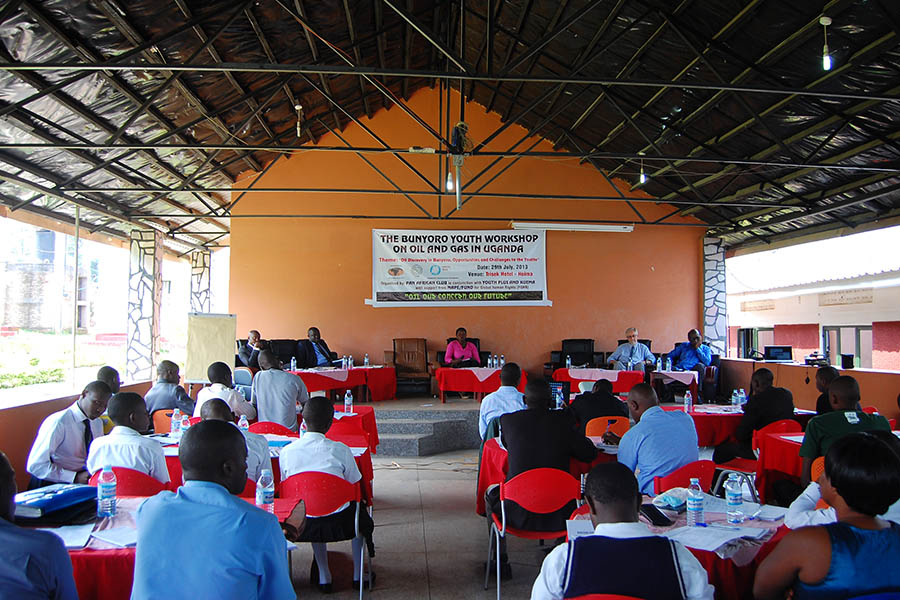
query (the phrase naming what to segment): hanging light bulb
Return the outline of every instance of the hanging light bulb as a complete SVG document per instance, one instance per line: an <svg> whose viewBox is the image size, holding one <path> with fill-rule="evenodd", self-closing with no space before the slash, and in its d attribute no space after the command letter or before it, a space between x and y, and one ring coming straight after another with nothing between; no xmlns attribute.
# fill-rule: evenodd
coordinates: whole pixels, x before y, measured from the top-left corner
<svg viewBox="0 0 900 600"><path fill-rule="evenodd" d="M453 176L451 172L448 172L446 182L446 190L449 191L453 191L454 189L454 183Z"/></svg>
<svg viewBox="0 0 900 600"><path fill-rule="evenodd" d="M641 157L640 162L640 173L639 180L640 184L645 184L647 180L647 177L644 171L643 163L643 159ZM642 152L638 154L643 154Z"/></svg>
<svg viewBox="0 0 900 600"><path fill-rule="evenodd" d="M822 66L823 70L828 71L832 69L832 58L830 54L827 38L827 26L832 25L832 19L826 16L822 16L819 21L823 27L824 37L824 43L822 57Z"/></svg>

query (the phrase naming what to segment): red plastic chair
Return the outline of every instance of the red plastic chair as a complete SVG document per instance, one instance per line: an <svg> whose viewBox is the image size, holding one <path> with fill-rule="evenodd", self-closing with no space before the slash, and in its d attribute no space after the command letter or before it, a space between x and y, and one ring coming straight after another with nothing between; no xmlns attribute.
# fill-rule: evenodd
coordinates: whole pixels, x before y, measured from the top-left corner
<svg viewBox="0 0 900 600"><path fill-rule="evenodd" d="M188 419L191 426L195 425L201 421L203 419L200 417L192 417Z"/></svg>
<svg viewBox="0 0 900 600"><path fill-rule="evenodd" d="M877 407L873 406L867 406L862 408L862 412L869 414L879 414Z"/></svg>
<svg viewBox="0 0 900 600"><path fill-rule="evenodd" d="M274 434L298 438L299 434L278 423L267 421L260 421L249 426L249 431L258 434Z"/></svg>
<svg viewBox="0 0 900 600"><path fill-rule="evenodd" d="M117 494L123 496L129 496L146 497L153 496L166 489L166 485L147 474L133 469L120 467L113 467L112 470L116 476L117 490ZM101 470L97 470L91 477L89 481L89 485L97 487Z"/></svg>
<svg viewBox="0 0 900 600"><path fill-rule="evenodd" d="M307 517L321 517L334 513L344 504L350 502L356 502L356 512L355 519L356 525L354 537L359 536L359 515L361 495L361 485L350 483L340 477L327 473L311 471L292 475L281 482L281 497L301 499L305 500ZM362 598L364 585L364 565L366 554L364 543L361 549L360 572L358 578L360 582L359 597ZM369 570L369 589L372 585L371 578L372 568L370 559Z"/></svg>
<svg viewBox="0 0 900 600"><path fill-rule="evenodd" d="M527 539L543 540L560 538L566 536L565 528L559 531L533 531L508 527L506 523L505 501L511 500L527 511L538 514L547 514L558 510L571 501L579 499L581 495L581 483L568 472L551 468L539 468L526 471L500 484L501 517L491 513L492 518L488 557L485 571L484 589L487 589L490 570L491 551L496 547L496 568L497 598L500 599L500 539L508 534Z"/></svg>
<svg viewBox="0 0 900 600"><path fill-rule="evenodd" d="M256 492L256 484L253 480L248 478L246 483L244 489L238 496L242 498L255 498Z"/></svg>
<svg viewBox="0 0 900 600"><path fill-rule="evenodd" d="M711 493L717 494L729 473L736 473L747 483L751 491L754 501L759 502L758 493L755 487L755 475L759 469L758 459L736 458L717 466L722 470ZM792 419L783 419L769 424L760 429L753 432L752 439L752 449L758 457L760 443L767 434L779 434L798 433L802 432L802 427L798 422Z"/></svg>
<svg viewBox="0 0 900 600"><path fill-rule="evenodd" d="M897 419L893 418L889 419L888 418L888 422L891 430L896 430L897 428Z"/></svg>
<svg viewBox="0 0 900 600"><path fill-rule="evenodd" d="M654 478L654 494L660 494L667 490L677 487L689 487L691 478L699 478L702 490L707 490L711 487L716 466L714 462L710 460L701 460L689 463L677 469L668 475L663 477L658 476Z"/></svg>

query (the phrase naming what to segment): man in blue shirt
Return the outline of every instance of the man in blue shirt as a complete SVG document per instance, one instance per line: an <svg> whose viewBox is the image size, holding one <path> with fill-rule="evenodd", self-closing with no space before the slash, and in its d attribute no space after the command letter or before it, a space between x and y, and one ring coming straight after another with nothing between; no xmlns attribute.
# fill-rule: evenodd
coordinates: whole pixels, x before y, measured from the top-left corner
<svg viewBox="0 0 900 600"><path fill-rule="evenodd" d="M15 509L15 499L16 490L15 473L5 454L0 451L0 599L41 598L56 600L77 600L78 596L69 555L60 538L49 532L20 528L13 524Z"/></svg>
<svg viewBox="0 0 900 600"><path fill-rule="evenodd" d="M484 439L491 421L505 414L525 409L524 396L517 388L521 379L521 368L515 363L507 363L501 368L500 375L501 387L496 391L486 395L481 402L479 418L479 432L482 439Z"/></svg>
<svg viewBox="0 0 900 600"><path fill-rule="evenodd" d="M711 352L710 347L702 344L702 339L700 333L697 329L693 329L688 332L688 342L683 342L677 345L673 351L668 354L668 358L671 360L673 369L678 371L697 370L701 381L704 374L705 368L711 364Z"/></svg>
<svg viewBox="0 0 900 600"><path fill-rule="evenodd" d="M636 424L620 438L610 431L603 436L605 442L619 445L617 461L636 472L641 492L652 495L654 491L654 477L668 475L686 464L699 460L698 439L693 419L682 411L665 411L659 407L657 395L649 385L643 383L634 386L629 393L627 402L631 416Z"/></svg>
<svg viewBox="0 0 900 600"><path fill-rule="evenodd" d="M237 497L246 484L247 448L240 430L225 421L207 420L194 425L183 436L178 453L186 483L175 493L166 491L148 499L138 508L136 515L138 536L132 600L159 598L194 600L199 597L225 599L295 599L296 595L290 579L284 535L276 517Z"/></svg>
<svg viewBox="0 0 900 600"><path fill-rule="evenodd" d="M646 365L650 365L654 363L656 359L647 346L637 341L638 332L636 328L630 327L625 331L627 342L618 346L616 350L610 355L607 361L615 370L631 370L644 371Z"/></svg>

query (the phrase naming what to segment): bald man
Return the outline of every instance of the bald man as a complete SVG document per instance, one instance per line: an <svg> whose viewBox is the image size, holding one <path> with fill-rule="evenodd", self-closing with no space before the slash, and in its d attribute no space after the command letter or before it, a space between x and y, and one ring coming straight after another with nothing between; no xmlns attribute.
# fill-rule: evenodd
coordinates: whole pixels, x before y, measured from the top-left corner
<svg viewBox="0 0 900 600"><path fill-rule="evenodd" d="M150 430L150 416L143 399L138 393L120 392L112 397L108 405L108 415L115 425L108 435L95 439L90 446L87 461L87 469L92 475L107 466L132 469L148 475L166 485L170 479L162 446L154 439L140 435Z"/></svg>
<svg viewBox="0 0 900 600"><path fill-rule="evenodd" d="M263 350L259 355L259 365L262 370L254 376L251 390L251 402L256 408L259 421L268 421L278 423L295 432L299 430L297 415L309 399L307 388L300 377L282 370L281 361L269 350Z"/></svg>
<svg viewBox="0 0 900 600"><path fill-rule="evenodd" d="M267 439L262 435L241 431L245 439L248 451L247 466L247 478L255 482L259 479L262 469L272 470L272 464ZM222 399L213 398L206 401L202 406L199 417L203 420L217 420L234 424L235 416L232 410Z"/></svg>
<svg viewBox="0 0 900 600"><path fill-rule="evenodd" d="M637 474L641 493L654 495L653 478L667 475L684 465L699 460L698 439L693 419L681 410L665 411L660 408L656 392L647 384L642 383L635 386L629 391L627 403L631 417L636 424L620 438L611 432L605 434L604 439L607 443L618 444L618 461Z"/></svg>
<svg viewBox="0 0 900 600"><path fill-rule="evenodd" d="M108 384L95 380L87 385L76 402L67 408L49 415L42 423L28 457L26 469L33 476L29 488L41 487L55 483L88 483L90 475L86 467L86 460L91 441L103 435L103 426L100 416L106 411L111 392Z"/></svg>
<svg viewBox="0 0 900 600"><path fill-rule="evenodd" d="M194 402L184 389L179 383L180 379L179 368L177 364L168 360L162 360L157 367L157 381L145 395L145 402L150 413L160 410L171 410L177 407L185 415L193 415Z"/></svg>
<svg viewBox="0 0 900 600"><path fill-rule="evenodd" d="M0 598L13 599L78 600L78 595L74 580L71 562L67 551L60 538L49 532L17 527L14 522L16 486L14 470L5 454L0 451Z"/></svg>
<svg viewBox="0 0 900 600"><path fill-rule="evenodd" d="M161 593L171 600L193 600L200 597L287 600L296 598L289 574L284 535L275 516L237 497L246 484L247 450L242 433L230 424L208 419L193 426L183 435L178 453L186 483L175 492L163 491L143 502L136 513L138 535L132 600L159 598Z"/></svg>

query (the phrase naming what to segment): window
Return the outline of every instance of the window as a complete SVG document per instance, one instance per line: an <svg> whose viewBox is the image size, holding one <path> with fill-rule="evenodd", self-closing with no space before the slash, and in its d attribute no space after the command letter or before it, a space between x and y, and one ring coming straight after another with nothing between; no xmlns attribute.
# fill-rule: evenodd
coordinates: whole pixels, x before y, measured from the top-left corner
<svg viewBox="0 0 900 600"><path fill-rule="evenodd" d="M738 354L738 358L760 358L764 347L768 345L774 345L774 328L742 328L738 330L738 342L737 346Z"/></svg>
<svg viewBox="0 0 900 600"><path fill-rule="evenodd" d="M852 355L855 367L872 368L872 326L824 326L822 330L823 347L831 365L841 368L842 355Z"/></svg>

